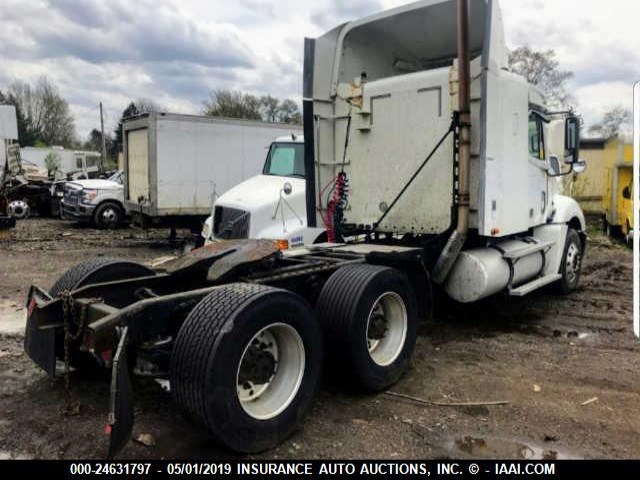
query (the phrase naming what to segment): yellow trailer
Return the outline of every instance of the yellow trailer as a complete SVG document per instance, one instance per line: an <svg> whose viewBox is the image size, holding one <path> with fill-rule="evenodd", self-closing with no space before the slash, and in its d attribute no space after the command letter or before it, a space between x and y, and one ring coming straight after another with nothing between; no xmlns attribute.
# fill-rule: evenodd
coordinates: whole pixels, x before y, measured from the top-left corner
<svg viewBox="0 0 640 480"><path fill-rule="evenodd" d="M633 234L633 170L633 145L610 140L605 147L606 180L603 198L603 224L607 234L613 236L624 235L629 242Z"/></svg>

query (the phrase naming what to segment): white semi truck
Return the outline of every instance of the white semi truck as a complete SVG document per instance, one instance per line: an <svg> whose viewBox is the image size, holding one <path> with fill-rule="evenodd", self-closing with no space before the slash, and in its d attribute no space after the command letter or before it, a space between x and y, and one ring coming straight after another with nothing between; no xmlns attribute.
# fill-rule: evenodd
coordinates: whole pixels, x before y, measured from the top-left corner
<svg viewBox="0 0 640 480"><path fill-rule="evenodd" d="M130 436L134 415L128 361L135 361L137 369L168 379L175 402L209 431L215 440L237 451L256 452L278 444L294 430L311 404L323 361L352 384L376 393L394 384L407 369L415 346L419 321L430 315L438 286L456 301L470 302L498 293L520 297L547 284L566 294L577 288L586 241L584 217L576 202L557 193L555 179L578 168L579 121L572 114L549 111L539 90L507 70L501 14L495 0L423 0L338 26L321 37L305 41L303 102L307 224L326 228L329 242L282 251L273 240L226 240L212 243L152 269L129 261L99 258L82 263L65 273L49 291L31 287L25 351L46 371L54 373L56 355L77 368L110 367L112 380L109 422L111 455L118 451ZM66 357L60 339L68 338Z"/></svg>
<svg viewBox="0 0 640 480"><path fill-rule="evenodd" d="M304 152L304 136L289 135L278 138L270 145L261 174L254 176L235 186L216 199L212 214L204 223L202 235L205 241L251 238L260 238L276 240L283 249L326 241L325 228L308 228L307 223Z"/></svg>

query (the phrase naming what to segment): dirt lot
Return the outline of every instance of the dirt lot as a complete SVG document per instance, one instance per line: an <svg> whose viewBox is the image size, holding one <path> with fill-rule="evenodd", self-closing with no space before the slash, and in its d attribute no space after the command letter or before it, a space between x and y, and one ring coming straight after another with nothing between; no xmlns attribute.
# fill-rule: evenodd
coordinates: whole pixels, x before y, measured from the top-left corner
<svg viewBox="0 0 640 480"><path fill-rule="evenodd" d="M434 319L423 323L411 368L392 391L436 402L470 402L507 401L505 405L447 406L426 405L387 394L365 395L346 390L326 377L302 429L278 447L255 458L435 458L457 457L592 458L640 458L640 342L632 333L632 253L625 247L611 242L593 230L584 264L580 290L565 298L541 291L521 299L498 297L472 306L442 305ZM0 241L0 407L0 458L103 458L106 450L103 429L107 410L108 386L104 381L83 379L72 374L72 402L78 402L79 409L65 413L65 388L61 377L51 380L22 353L25 296L31 283L49 288L68 267L96 255L125 257L144 262L173 253L162 231L148 235L130 228L106 233L56 220L32 219L20 222L9 240ZM154 381L143 379L135 381L137 407L134 437L147 432L156 443L148 447L131 440L122 452L121 458L234 458L234 454L218 447L208 439L206 433L176 413L176 406Z"/></svg>

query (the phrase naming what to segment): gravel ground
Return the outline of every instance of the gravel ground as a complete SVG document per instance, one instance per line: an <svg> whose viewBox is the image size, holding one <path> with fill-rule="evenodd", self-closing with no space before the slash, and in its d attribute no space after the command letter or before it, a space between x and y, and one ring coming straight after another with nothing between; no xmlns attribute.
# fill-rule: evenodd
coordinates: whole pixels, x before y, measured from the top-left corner
<svg viewBox="0 0 640 480"><path fill-rule="evenodd" d="M301 429L278 447L251 458L496 458L638 458L640 451L640 342L632 333L632 255L629 249L604 237L594 229L587 249L580 289L565 298L541 291L522 298L496 297L467 307L442 301L433 319L422 323L412 366L392 391L438 403L506 401L501 405L443 406L425 404L388 394L364 395L339 385L326 375L318 395ZM20 222L9 238L0 242L0 458L103 458L107 449L103 429L107 411L108 383L72 374L71 401L78 407L71 411L65 410L65 388L61 377L51 380L23 353L24 303L30 283L49 288L68 267L97 255L122 257L144 262L180 252L166 242L168 231L143 232L132 229L104 232L58 220L35 218ZM238 455L216 446L203 430L176 413L176 406L158 384L146 378L135 381L136 411L134 437L149 433L154 444L147 446L133 440L122 450L121 458L234 458Z"/></svg>

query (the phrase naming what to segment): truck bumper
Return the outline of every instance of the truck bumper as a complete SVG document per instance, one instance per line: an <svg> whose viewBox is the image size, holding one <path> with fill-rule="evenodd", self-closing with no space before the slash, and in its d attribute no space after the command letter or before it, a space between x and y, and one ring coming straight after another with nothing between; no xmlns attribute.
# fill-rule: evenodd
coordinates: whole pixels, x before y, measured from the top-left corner
<svg viewBox="0 0 640 480"><path fill-rule="evenodd" d="M90 222L92 218L95 207L91 205L77 204L72 204L66 203L63 199L61 202L61 216L63 219L72 220L80 222Z"/></svg>

